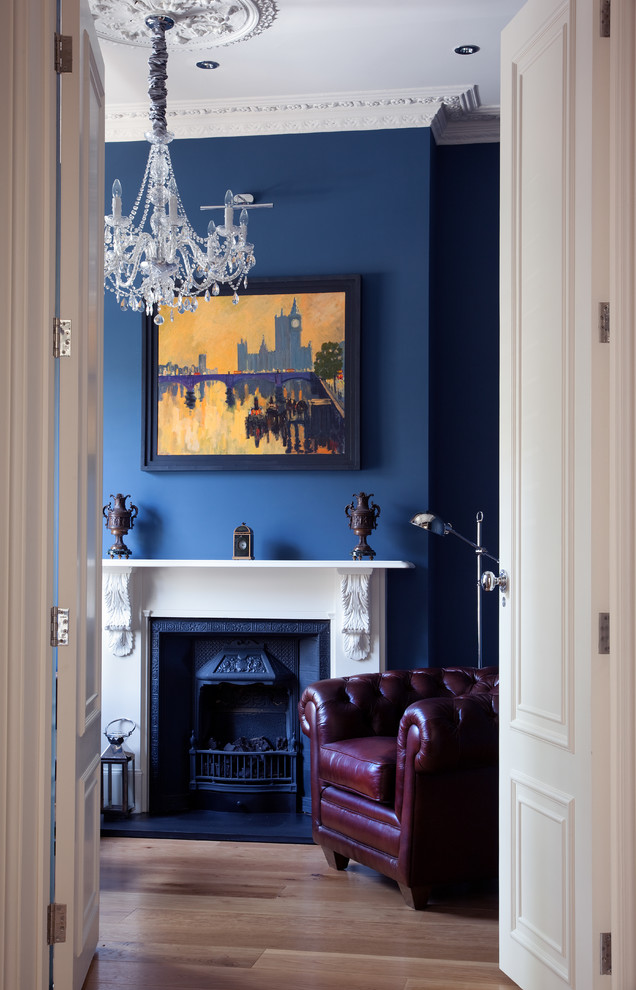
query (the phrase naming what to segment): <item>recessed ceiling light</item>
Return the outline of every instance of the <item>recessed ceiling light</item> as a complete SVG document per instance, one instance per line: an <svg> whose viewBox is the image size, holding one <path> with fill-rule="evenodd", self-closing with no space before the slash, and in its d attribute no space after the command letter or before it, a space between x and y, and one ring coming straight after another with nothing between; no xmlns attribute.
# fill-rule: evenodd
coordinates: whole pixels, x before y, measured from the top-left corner
<svg viewBox="0 0 636 990"><path fill-rule="evenodd" d="M464 45L461 45L455 48L454 52L459 55L471 55L476 53L480 50L479 46L472 44L468 44Z"/></svg>
<svg viewBox="0 0 636 990"><path fill-rule="evenodd" d="M209 70L218 68L220 63L210 60L201 60L196 63L196 66L201 69Z"/></svg>

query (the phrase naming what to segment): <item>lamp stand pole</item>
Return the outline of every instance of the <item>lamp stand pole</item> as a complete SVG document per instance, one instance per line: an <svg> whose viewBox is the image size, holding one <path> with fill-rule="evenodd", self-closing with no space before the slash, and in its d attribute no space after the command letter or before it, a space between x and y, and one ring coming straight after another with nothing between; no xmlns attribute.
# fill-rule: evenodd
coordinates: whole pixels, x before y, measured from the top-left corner
<svg viewBox="0 0 636 990"><path fill-rule="evenodd" d="M483 513L481 510L476 513L476 557L477 579L476 590L477 598L476 603L477 625L477 650L478 668L482 668L482 605L481 594L482 590L481 579L483 549L481 539L481 530L483 519Z"/></svg>
<svg viewBox="0 0 636 990"><path fill-rule="evenodd" d="M473 548L476 554L477 580L477 657L478 667L482 668L482 606L481 591L489 591L500 590L502 607L506 605L506 600L509 593L509 578L505 570L500 569L498 575L489 570L482 571L482 558L485 557L499 565L500 561L495 557L482 545L481 539L482 533L483 513L480 509L476 515L476 539L475 543L456 531L450 523L444 522L443 518L431 512L421 512L414 515L410 521L413 525L440 536L453 535Z"/></svg>

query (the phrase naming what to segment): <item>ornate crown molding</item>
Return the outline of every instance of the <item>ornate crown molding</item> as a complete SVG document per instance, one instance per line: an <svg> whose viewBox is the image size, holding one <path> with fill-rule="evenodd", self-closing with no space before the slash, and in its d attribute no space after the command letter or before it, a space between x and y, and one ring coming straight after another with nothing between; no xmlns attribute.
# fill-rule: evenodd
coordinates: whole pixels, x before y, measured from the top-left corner
<svg viewBox="0 0 636 990"><path fill-rule="evenodd" d="M174 26L167 36L167 48L175 50L186 47L190 50L231 45L260 34L272 24L279 9L273 0L202 0L194 9L191 0L89 0L98 36L111 42L142 47L152 47L152 35L145 23L148 16L169 15L174 21Z"/></svg>
<svg viewBox="0 0 636 990"><path fill-rule="evenodd" d="M476 87L452 90L429 88L412 91L398 91L309 95L290 100L279 98L235 101L231 105L221 100L172 103L167 113L170 129L177 138L192 138L327 132L331 131L431 127L438 144L481 143L499 141L499 111L497 107L480 108ZM142 140L148 127L148 108L146 103L107 106L106 114L106 141L127 141Z"/></svg>
<svg viewBox="0 0 636 990"><path fill-rule="evenodd" d="M443 103L431 125L437 145L451 145L485 143L498 143L500 139L500 108L496 106L481 107L477 106L472 109L464 108L458 109Z"/></svg>

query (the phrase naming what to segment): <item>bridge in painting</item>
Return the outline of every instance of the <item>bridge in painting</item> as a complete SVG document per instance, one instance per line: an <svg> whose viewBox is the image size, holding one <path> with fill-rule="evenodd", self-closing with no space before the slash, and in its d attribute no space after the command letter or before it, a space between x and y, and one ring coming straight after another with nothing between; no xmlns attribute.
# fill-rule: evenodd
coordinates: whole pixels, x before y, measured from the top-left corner
<svg viewBox="0 0 636 990"><path fill-rule="evenodd" d="M264 371L258 372L240 371L224 373L195 373L197 374L158 375L158 385L164 385L179 384L184 386L187 391L193 391L196 385L209 381L220 381L230 388L247 381L268 382L278 387L291 380L301 380L309 382L320 380L313 371Z"/></svg>

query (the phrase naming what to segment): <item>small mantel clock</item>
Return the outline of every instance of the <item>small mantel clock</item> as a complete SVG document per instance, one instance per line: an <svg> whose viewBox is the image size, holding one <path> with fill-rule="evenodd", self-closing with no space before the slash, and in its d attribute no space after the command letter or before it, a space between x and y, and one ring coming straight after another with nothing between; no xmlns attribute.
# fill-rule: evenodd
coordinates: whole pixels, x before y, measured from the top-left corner
<svg viewBox="0 0 636 990"><path fill-rule="evenodd" d="M253 552L252 541L253 535L251 529L243 523L234 530L233 539L233 559L253 559Z"/></svg>

